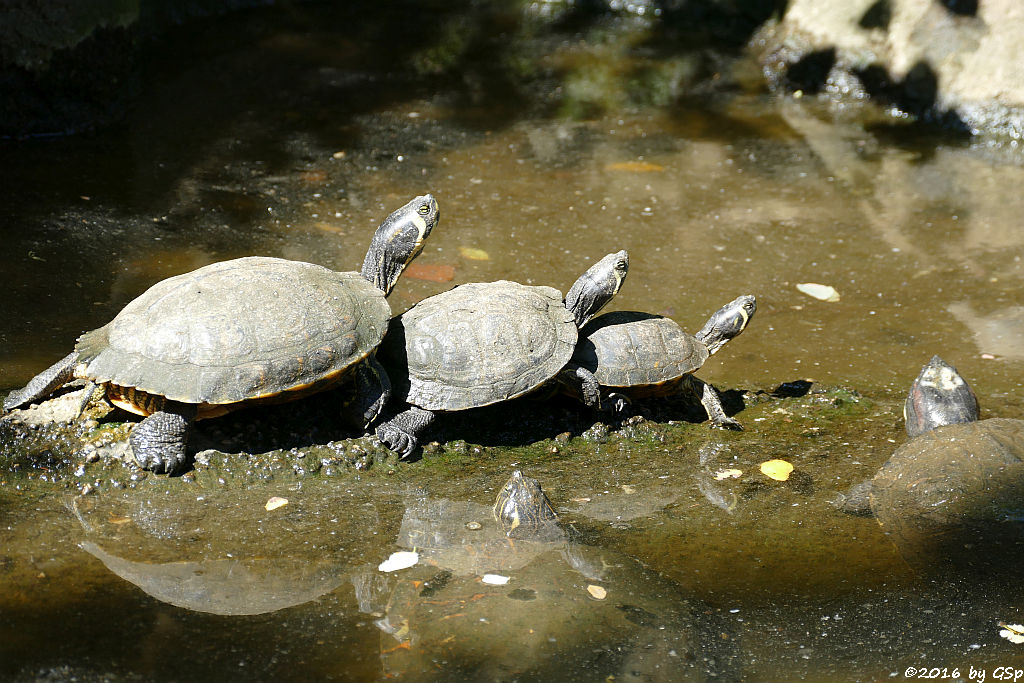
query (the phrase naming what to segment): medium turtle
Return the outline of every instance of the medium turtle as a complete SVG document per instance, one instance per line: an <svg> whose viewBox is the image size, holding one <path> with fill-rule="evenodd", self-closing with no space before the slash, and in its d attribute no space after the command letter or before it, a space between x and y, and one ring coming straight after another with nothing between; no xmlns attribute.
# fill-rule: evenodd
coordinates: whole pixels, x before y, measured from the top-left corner
<svg viewBox="0 0 1024 683"><path fill-rule="evenodd" d="M187 435L193 420L217 416L246 404L292 400L351 379L357 395L356 406L346 406L346 417L364 427L378 415L390 392L388 377L373 355L384 335L392 312L385 299L405 267L419 252L439 217L438 205L431 195L417 197L387 217L376 231L360 272L334 272L318 265L267 257L249 257L215 263L157 283L122 309L109 324L80 336L73 352L4 399L4 409L10 410L44 398L75 377L89 381L82 408L98 383L113 404L145 417L132 431L129 442L140 467L174 473L184 464Z"/></svg>
<svg viewBox="0 0 1024 683"><path fill-rule="evenodd" d="M1018 561L1024 539L1022 504L1024 497L1024 421L1004 418L979 419L978 403L972 389L953 367L935 355L924 367L910 388L904 410L909 441L897 449L872 479L852 488L838 503L845 512L874 515L911 565L933 567L940 564L1008 569Z"/></svg>
<svg viewBox="0 0 1024 683"><path fill-rule="evenodd" d="M672 395L682 390L693 394L703 405L714 426L740 429L739 423L726 415L717 392L713 386L698 379L692 374L728 341L742 332L756 311L755 296L745 295L737 298L717 311L696 335L687 334L677 323L666 317L634 311L611 312L597 317L581 329L581 337L571 361L593 375L598 385L611 393L612 404L621 411L631 398Z"/></svg>
<svg viewBox="0 0 1024 683"><path fill-rule="evenodd" d="M419 436L434 419L437 412L463 410L488 405L527 394L553 379L572 384L588 404L599 403L597 384L579 374L570 362L578 337L578 330L610 300L619 289L628 271L628 255L624 250L604 257L577 280L565 297L551 287L529 286L507 281L465 284L420 302L393 320L386 340L381 349L381 358L395 379L395 395L408 403L408 408L378 425L377 436L388 447L406 457L417 447Z"/></svg>

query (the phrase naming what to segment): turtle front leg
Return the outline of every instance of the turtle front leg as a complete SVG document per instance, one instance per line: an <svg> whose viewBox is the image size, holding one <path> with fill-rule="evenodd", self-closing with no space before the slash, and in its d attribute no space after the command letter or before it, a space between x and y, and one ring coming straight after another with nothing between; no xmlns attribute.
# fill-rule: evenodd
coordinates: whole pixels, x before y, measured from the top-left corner
<svg viewBox="0 0 1024 683"><path fill-rule="evenodd" d="M353 369L353 375L350 385L351 396L347 397L343 405L343 419L357 430L366 430L380 415L390 396L391 384L385 369L374 357L370 357Z"/></svg>
<svg viewBox="0 0 1024 683"><path fill-rule="evenodd" d="M134 456L140 467L159 473L164 472L172 474L184 467L186 459L186 445L189 432L197 411L196 405L168 401L161 410L154 413L144 419L132 430L129 441Z"/></svg>
<svg viewBox="0 0 1024 683"><path fill-rule="evenodd" d="M74 378L74 371L78 358L77 352L72 352L52 366L32 378L24 388L12 392L4 399L3 406L4 410L8 411L41 400Z"/></svg>
<svg viewBox="0 0 1024 683"><path fill-rule="evenodd" d="M406 458L415 450L419 443L419 437L435 419L435 413L415 406L409 406L406 410L397 414L378 425L376 432L377 438L391 450L400 454L401 458Z"/></svg>
<svg viewBox="0 0 1024 683"><path fill-rule="evenodd" d="M568 363L556 376L557 381L568 389L570 393L578 398L588 407L597 409L601 408L600 387L599 382L591 371L575 363Z"/></svg>
<svg viewBox="0 0 1024 683"><path fill-rule="evenodd" d="M735 430L742 430L740 423L736 420L727 416L722 405L720 397L717 391L711 384L707 383L692 375L687 375L684 384L686 389L699 399L710 419L713 427Z"/></svg>

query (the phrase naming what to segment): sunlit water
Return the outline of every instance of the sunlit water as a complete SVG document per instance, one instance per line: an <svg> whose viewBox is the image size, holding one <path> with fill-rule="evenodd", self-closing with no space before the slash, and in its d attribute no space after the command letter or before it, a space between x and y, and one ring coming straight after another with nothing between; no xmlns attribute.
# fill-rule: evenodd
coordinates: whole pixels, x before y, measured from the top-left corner
<svg viewBox="0 0 1024 683"><path fill-rule="evenodd" d="M855 389L869 406L832 425L773 402L740 412L744 433L708 433L700 447L682 451L653 441L563 447L555 458L528 463L559 511L567 537L547 544L510 546L497 535L488 507L516 460L498 448L435 470L414 464L330 480L207 489L152 476L136 489L78 496L78 489L37 489L12 474L0 489L0 677L94 680L467 678L473 680L675 680L716 676L723 680L900 680L913 668L949 673L1024 666L1020 648L999 636L997 622L1024 622L1019 584L958 576L936 579L911 569L873 519L840 515L830 503L837 493L873 472L903 440L898 412L902 395L923 363L939 353L973 383L987 416L1022 417L1024 169L1010 152L910 136L907 128L875 126L809 104L750 93L714 97L714 106L624 107L577 119L476 82L432 78L413 25L395 35L397 54L366 61L371 33L319 25L314 15L289 18L277 31L249 16L251 37L179 69L154 64L152 85L123 128L73 139L9 143L2 149L3 324L0 328L0 387L14 388L69 351L79 333L104 323L151 282L219 260L260 253L356 270L378 220L412 196L430 191L442 206L441 224L390 300L397 311L459 283L507 278L564 289L600 255L628 248L632 271L612 307L662 313L695 331L716 308L740 294L755 293L760 308L750 328L710 361L700 375L721 389L766 390L796 380ZM792 461L798 475L783 487L755 473L770 456ZM375 569L392 551L421 550L420 565L390 575ZM823 302L796 290L800 282L830 285L840 300ZM408 542L410 527L432 539L424 549ZM746 472L739 483L714 477L728 467ZM511 577L507 586L480 582L487 572ZM275 512L263 507L274 494L290 501ZM231 24L214 22L210 33L226 37ZM472 431L446 436L477 443ZM425 512L449 504L439 521Z"/></svg>

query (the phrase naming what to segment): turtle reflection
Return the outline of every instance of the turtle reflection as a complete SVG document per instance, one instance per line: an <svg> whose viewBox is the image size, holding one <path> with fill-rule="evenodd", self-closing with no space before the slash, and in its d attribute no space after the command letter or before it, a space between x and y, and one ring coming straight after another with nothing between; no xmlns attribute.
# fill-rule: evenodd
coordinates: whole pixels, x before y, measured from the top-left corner
<svg viewBox="0 0 1024 683"><path fill-rule="evenodd" d="M367 524L351 528L346 521L344 537L329 534L329 528L314 512L301 510L302 501L293 501L290 512L265 512L261 501L250 494L207 496L184 507L179 500L143 496L139 490L77 498L73 508L87 535L79 547L100 560L109 570L157 600L192 611L224 615L248 615L263 614L307 603L336 589L349 577L353 557L360 557L353 539L370 535L366 529L376 521L370 515Z"/></svg>
<svg viewBox="0 0 1024 683"><path fill-rule="evenodd" d="M494 508L470 502L419 497L408 504L398 537L398 546L418 552L419 564L398 573L378 626L383 630L381 653L385 675L423 681L460 675L482 680L562 677L587 671L596 679L625 674L650 674L666 680L689 680L703 676L704 656L695 618L705 615L680 588L626 555L578 543L546 508L546 499L535 481L516 472L499 494ZM516 511L518 524L511 526L507 513L519 500L529 505Z"/></svg>

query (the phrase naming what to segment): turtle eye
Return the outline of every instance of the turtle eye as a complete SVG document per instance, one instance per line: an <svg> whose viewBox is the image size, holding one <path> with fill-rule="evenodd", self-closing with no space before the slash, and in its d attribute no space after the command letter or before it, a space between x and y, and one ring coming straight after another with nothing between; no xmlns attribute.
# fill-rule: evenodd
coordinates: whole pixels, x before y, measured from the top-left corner
<svg viewBox="0 0 1024 683"><path fill-rule="evenodd" d="M423 216L426 216L430 211L430 205L425 203L420 205L418 209L418 213Z"/></svg>

